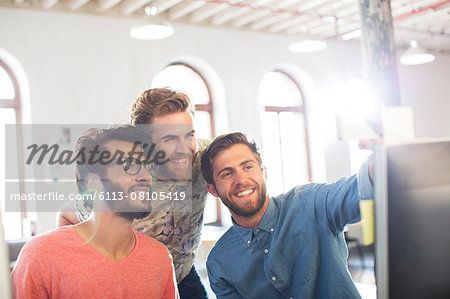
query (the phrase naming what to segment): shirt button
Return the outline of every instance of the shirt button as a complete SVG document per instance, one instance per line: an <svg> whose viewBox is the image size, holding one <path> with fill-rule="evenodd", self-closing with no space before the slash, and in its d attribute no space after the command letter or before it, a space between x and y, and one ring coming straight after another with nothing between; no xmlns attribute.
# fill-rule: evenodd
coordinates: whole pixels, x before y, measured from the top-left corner
<svg viewBox="0 0 450 299"><path fill-rule="evenodd" d="M256 227L255 232L258 233L259 231L258 227L257 229Z"/></svg>
<svg viewBox="0 0 450 299"><path fill-rule="evenodd" d="M250 242L252 241L248 240L248 244L252 243Z"/></svg>
<svg viewBox="0 0 450 299"><path fill-rule="evenodd" d="M274 228L271 228L270 231L273 232L274 230Z"/></svg>
<svg viewBox="0 0 450 299"><path fill-rule="evenodd" d="M276 281L276 277L274 276L272 276L272 281Z"/></svg>
<svg viewBox="0 0 450 299"><path fill-rule="evenodd" d="M270 250L266 249L263 251L267 254L269 251Z"/></svg>

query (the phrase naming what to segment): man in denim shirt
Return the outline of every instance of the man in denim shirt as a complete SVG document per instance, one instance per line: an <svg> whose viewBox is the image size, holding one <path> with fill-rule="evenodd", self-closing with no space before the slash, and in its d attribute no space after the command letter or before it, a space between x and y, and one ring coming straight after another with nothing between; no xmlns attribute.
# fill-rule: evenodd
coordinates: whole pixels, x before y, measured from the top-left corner
<svg viewBox="0 0 450 299"><path fill-rule="evenodd" d="M343 178L333 184L310 184L299 186L280 196L271 198L266 193L266 171L263 165L259 149L254 141L242 133L233 133L217 137L207 149L202 158L202 173L208 183L207 188L210 193L221 198L222 202L229 208L234 224L220 239L210 253L207 262L207 268L211 286L218 298L361 298L347 270L347 249L343 234L343 230L346 225L360 220L359 199L373 198L373 190L369 176L369 162L364 163L358 177Z"/></svg>

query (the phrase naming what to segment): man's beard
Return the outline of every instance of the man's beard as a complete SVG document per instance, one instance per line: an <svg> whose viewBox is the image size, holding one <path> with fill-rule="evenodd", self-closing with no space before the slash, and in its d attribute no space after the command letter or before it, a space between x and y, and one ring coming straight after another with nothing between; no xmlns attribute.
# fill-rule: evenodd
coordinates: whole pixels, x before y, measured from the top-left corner
<svg viewBox="0 0 450 299"><path fill-rule="evenodd" d="M179 155L176 154L169 157L169 161L168 161L159 167L159 175L164 179L172 181L187 181L191 180L192 176L192 163L193 155ZM186 164L181 167L174 166L172 161L181 159L187 159Z"/></svg>
<svg viewBox="0 0 450 299"><path fill-rule="evenodd" d="M151 212L150 203L147 207L141 206L135 206L131 205L132 197L137 201L141 201L140 198L139 193L137 193L135 198L131 194L134 187L147 187L149 190L149 194L151 197L152 188L149 184L143 183L138 183L129 188L128 192L126 192L119 186L111 182L104 183L105 189L108 193L109 192L116 195L110 195L113 197L119 198L119 194L124 194L122 200L112 201L105 201L108 207L118 216L126 219L131 221L135 219L142 219L146 217ZM147 202L147 198L142 200Z"/></svg>
<svg viewBox="0 0 450 299"><path fill-rule="evenodd" d="M266 187L265 183L261 183L261 189L257 187L254 192L260 191L260 193L257 199L256 206L250 209L245 209L239 206L236 202L230 201L228 195L224 194L218 194L221 199L224 205L228 207L232 212L238 216L243 217L251 217L258 213L262 208L264 205L266 197ZM238 187L243 188L238 185L236 189L237 189Z"/></svg>

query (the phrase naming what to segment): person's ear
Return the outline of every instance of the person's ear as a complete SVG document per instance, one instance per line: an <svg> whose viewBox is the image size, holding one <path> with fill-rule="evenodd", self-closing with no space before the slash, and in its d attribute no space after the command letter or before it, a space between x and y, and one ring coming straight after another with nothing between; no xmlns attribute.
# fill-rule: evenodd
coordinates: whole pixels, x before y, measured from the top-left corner
<svg viewBox="0 0 450 299"><path fill-rule="evenodd" d="M207 188L208 192L212 194L213 196L218 197L219 197L219 196L214 185L212 184L207 184Z"/></svg>
<svg viewBox="0 0 450 299"><path fill-rule="evenodd" d="M102 192L104 191L104 187L101 179L98 173L89 173L87 177L86 176L87 186L87 191L95 192L96 191Z"/></svg>
<svg viewBox="0 0 450 299"><path fill-rule="evenodd" d="M267 170L265 166L263 166L263 171L265 180L267 180L268 179Z"/></svg>

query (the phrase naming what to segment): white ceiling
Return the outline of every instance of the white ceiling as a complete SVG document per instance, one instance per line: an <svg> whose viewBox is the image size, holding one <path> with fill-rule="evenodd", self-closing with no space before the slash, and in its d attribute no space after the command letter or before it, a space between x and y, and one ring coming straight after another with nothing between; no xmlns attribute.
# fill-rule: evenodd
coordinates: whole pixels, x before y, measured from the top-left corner
<svg viewBox="0 0 450 299"><path fill-rule="evenodd" d="M144 6L153 6L157 8L157 13L174 23L187 23L215 27L229 28L241 30L266 32L276 34L283 34L301 38L306 37L345 40L346 34L354 32L360 28L360 21L358 0L0 0L0 6L16 7L28 9L59 11L88 14L135 18L144 16ZM398 47L406 47L410 39L415 39L422 46L431 50L438 51L450 52L450 0L391 0L392 15L394 20L395 36Z"/></svg>

